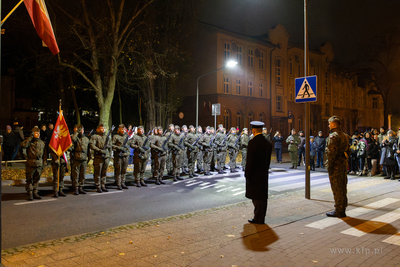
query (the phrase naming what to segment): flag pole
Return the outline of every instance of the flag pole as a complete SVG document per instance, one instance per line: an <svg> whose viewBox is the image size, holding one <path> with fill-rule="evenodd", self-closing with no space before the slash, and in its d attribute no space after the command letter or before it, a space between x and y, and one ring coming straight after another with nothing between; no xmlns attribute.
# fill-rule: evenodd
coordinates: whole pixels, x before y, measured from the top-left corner
<svg viewBox="0 0 400 267"><path fill-rule="evenodd" d="M57 187L57 192L59 192L59 187L60 175L61 161L61 157L62 156L58 155L58 172ZM59 116L63 115L62 114L61 105L61 98L59 101Z"/></svg>
<svg viewBox="0 0 400 267"><path fill-rule="evenodd" d="M6 17L5 15L5 18L1 21L1 25L0 25L1 27L4 23L8 18L8 17L12 15L13 13L19 6L20 5L25 1L23 0L21 0L9 13Z"/></svg>

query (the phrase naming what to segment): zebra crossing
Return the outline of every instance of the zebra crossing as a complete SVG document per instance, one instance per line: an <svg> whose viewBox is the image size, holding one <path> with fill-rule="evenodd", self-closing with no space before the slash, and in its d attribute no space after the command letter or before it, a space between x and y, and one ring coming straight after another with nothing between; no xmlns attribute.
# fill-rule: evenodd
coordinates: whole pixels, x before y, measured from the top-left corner
<svg viewBox="0 0 400 267"><path fill-rule="evenodd" d="M310 223L304 226L320 230L326 229L333 226L341 224L351 227L340 232L342 234L357 237L361 237L373 232L397 221L400 220L400 208L396 207L400 205L400 199L392 198L385 198L345 212L348 217L342 219L331 217L326 218ZM368 216L369 213L378 210L385 211L385 213L370 219L366 220L354 227L349 226L345 221L353 218L357 218L363 215ZM400 246L400 231L397 232L385 239L382 242L394 245Z"/></svg>

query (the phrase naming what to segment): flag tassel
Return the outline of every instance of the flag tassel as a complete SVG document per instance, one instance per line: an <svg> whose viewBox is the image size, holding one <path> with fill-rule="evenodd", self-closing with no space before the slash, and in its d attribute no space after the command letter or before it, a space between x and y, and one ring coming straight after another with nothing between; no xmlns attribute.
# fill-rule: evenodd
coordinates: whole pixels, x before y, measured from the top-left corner
<svg viewBox="0 0 400 267"><path fill-rule="evenodd" d="M4 23L14 12L24 1L25 0L21 0L5 17L1 22L0 28L3 24L4 24Z"/></svg>

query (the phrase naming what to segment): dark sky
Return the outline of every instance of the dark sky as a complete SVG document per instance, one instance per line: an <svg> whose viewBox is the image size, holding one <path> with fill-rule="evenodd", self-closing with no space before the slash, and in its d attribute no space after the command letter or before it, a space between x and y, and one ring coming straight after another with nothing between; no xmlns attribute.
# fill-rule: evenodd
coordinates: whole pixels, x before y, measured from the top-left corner
<svg viewBox="0 0 400 267"><path fill-rule="evenodd" d="M348 64L357 58L361 49L390 25L395 24L400 25L400 1L396 0L308 0L308 19L310 48L317 48L328 40L333 45L335 52L335 61L344 64ZM209 23L234 31L250 35L259 35L264 34L271 28L278 24L283 24L290 36L290 41L296 43L304 43L304 0L203 0L199 2L200 19Z"/></svg>

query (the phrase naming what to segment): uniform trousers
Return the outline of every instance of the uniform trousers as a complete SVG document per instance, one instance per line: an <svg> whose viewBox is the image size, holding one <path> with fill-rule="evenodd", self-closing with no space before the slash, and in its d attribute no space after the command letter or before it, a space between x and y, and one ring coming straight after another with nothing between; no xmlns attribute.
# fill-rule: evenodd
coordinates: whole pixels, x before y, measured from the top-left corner
<svg viewBox="0 0 400 267"><path fill-rule="evenodd" d="M347 167L342 167L341 169L338 165L334 167L329 167L328 170L329 178L331 186L335 203L335 208L336 212L344 212L348 204L347 195L347 181L348 183L347 174Z"/></svg>
<svg viewBox="0 0 400 267"><path fill-rule="evenodd" d="M74 188L78 186L79 187L84 185L85 175L86 174L87 162L86 160L81 161L79 160L74 160L74 161L71 172L72 184Z"/></svg>
<svg viewBox="0 0 400 267"><path fill-rule="evenodd" d="M128 155L121 157L117 155L115 155L114 160L115 176L116 182L117 180L117 185L120 185L125 183L125 179L127 167L128 167L129 155Z"/></svg>
<svg viewBox="0 0 400 267"><path fill-rule="evenodd" d="M103 158L95 157L93 162L94 168L94 181L96 186L99 186L100 184L105 185L106 183L106 176L107 170L109 163L110 159L108 158Z"/></svg>

